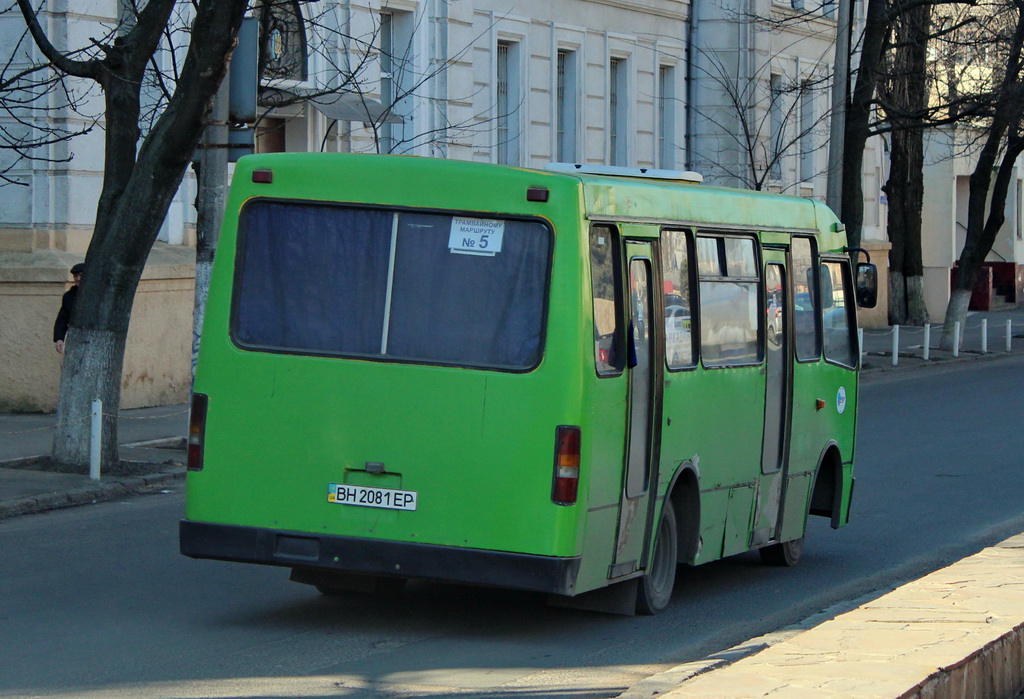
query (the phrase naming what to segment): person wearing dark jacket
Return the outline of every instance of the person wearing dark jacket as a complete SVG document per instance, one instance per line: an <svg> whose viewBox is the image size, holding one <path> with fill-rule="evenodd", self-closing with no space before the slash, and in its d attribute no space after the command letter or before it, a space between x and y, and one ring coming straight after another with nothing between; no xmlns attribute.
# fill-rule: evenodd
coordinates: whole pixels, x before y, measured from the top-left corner
<svg viewBox="0 0 1024 699"><path fill-rule="evenodd" d="M74 281L72 287L63 294L61 306L54 325L53 336L56 350L59 354L64 354L65 339L76 300L80 282L82 280L85 267L83 263L77 263L71 268L70 272Z"/></svg>

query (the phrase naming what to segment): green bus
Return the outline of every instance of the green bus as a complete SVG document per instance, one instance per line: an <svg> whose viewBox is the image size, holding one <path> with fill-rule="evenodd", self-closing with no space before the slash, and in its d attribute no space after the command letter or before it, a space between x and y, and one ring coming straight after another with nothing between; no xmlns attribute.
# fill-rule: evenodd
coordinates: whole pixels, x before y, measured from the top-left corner
<svg viewBox="0 0 1024 699"><path fill-rule="evenodd" d="M809 199L705 186L694 173L557 165L545 171L417 157L334 154L276 154L245 157L237 164L211 281L196 374L190 425L186 514L180 525L180 549L187 556L289 567L293 578L327 593L388 588L414 578L547 592L552 603L626 613L655 613L669 604L678 564L697 565L756 548L769 564L792 565L800 555L808 514L829 517L834 528L847 523L852 492L859 360L856 305L874 305L875 269L868 261L852 265L843 227L827 207Z"/></svg>

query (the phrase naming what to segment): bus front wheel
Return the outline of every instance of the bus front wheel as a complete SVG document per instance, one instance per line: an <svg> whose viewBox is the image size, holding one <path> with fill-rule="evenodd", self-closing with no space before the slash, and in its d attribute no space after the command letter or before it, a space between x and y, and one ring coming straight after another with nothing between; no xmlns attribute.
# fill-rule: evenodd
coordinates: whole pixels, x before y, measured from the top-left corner
<svg viewBox="0 0 1024 699"><path fill-rule="evenodd" d="M666 499L657 531L653 558L647 572L639 581L636 610L638 614L652 615L664 610L670 602L675 580L678 560L678 534L674 509L671 502Z"/></svg>

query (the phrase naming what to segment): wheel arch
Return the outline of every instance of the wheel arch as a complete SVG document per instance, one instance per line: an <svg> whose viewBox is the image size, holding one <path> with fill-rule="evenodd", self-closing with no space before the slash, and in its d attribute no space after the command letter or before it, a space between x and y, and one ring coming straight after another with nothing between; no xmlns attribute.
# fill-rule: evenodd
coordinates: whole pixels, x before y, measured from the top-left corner
<svg viewBox="0 0 1024 699"><path fill-rule="evenodd" d="M696 465L690 461L685 461L677 468L667 491L666 499L672 503L675 513L677 525L678 557L679 562L691 565L701 551L700 527L701 519L699 481L699 471Z"/></svg>
<svg viewBox="0 0 1024 699"><path fill-rule="evenodd" d="M830 441L823 449L819 458L812 489L810 497L809 514L830 518L831 528L836 529L843 525L841 521L843 489L844 485L842 459L838 444L834 441Z"/></svg>

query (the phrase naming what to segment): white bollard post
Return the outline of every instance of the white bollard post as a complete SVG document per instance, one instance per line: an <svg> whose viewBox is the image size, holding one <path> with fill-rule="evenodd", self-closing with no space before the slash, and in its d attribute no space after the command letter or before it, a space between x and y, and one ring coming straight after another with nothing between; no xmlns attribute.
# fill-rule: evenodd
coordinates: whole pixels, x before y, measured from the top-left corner
<svg viewBox="0 0 1024 699"><path fill-rule="evenodd" d="M953 357L956 358L959 356L960 338L960 322L956 322L954 327L953 350Z"/></svg>
<svg viewBox="0 0 1024 699"><path fill-rule="evenodd" d="M892 354L892 366L897 367L898 363L899 338L900 326L895 324L893 327Z"/></svg>
<svg viewBox="0 0 1024 699"><path fill-rule="evenodd" d="M90 479L96 481L100 480L100 466L102 439L102 403L99 399L95 399L91 405L91 429L90 452Z"/></svg>
<svg viewBox="0 0 1024 699"><path fill-rule="evenodd" d="M858 328L858 350L860 359L860 363L863 364L864 358L864 333L863 328Z"/></svg>
<svg viewBox="0 0 1024 699"><path fill-rule="evenodd" d="M928 361L930 356L930 324L926 323L924 327L924 337L923 352L922 356L923 360Z"/></svg>
<svg viewBox="0 0 1024 699"><path fill-rule="evenodd" d="M982 319L981 330L982 334L981 343L981 350L982 354L987 353L987 319Z"/></svg>
<svg viewBox="0 0 1024 699"><path fill-rule="evenodd" d="M1012 326L1012 320L1008 319L1006 322L1006 352L1011 352Z"/></svg>

